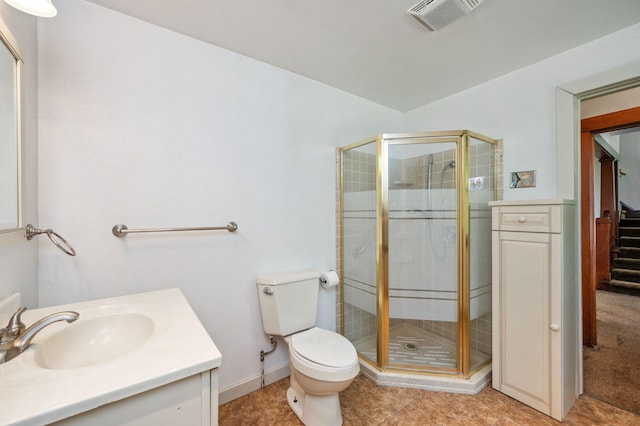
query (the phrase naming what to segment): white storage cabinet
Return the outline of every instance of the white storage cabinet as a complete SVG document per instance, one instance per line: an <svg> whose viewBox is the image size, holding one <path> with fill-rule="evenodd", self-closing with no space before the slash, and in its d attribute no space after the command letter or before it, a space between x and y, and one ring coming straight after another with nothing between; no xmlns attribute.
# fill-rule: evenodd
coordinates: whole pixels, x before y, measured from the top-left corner
<svg viewBox="0 0 640 426"><path fill-rule="evenodd" d="M492 207L492 267L493 279L492 298L493 320L492 367L494 388L558 420L565 417L577 398L578 342L578 291L574 216L575 202L563 200L543 200L539 201L500 201L489 203Z"/></svg>

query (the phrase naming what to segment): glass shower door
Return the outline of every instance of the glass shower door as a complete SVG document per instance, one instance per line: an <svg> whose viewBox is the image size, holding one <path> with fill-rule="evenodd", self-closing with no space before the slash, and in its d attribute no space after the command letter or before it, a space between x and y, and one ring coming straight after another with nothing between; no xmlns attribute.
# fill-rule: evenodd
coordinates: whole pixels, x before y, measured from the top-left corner
<svg viewBox="0 0 640 426"><path fill-rule="evenodd" d="M494 146L487 142L470 136L470 167L469 190L470 220L470 355L470 370L476 370L491 359L491 284L492 280L491 261L491 210L488 203L495 199L495 169Z"/></svg>
<svg viewBox="0 0 640 426"><path fill-rule="evenodd" d="M459 366L458 325L458 299L459 295L458 258L458 194L457 169L458 153L457 138L435 138L431 139L413 139L389 141L388 146L388 304L388 336L387 365L393 368L425 370L456 374Z"/></svg>
<svg viewBox="0 0 640 426"><path fill-rule="evenodd" d="M359 353L373 363L377 363L377 331L378 327L377 304L377 288L376 253L377 247L376 216L377 146L375 139L342 152L342 204L343 304L343 333L354 345Z"/></svg>

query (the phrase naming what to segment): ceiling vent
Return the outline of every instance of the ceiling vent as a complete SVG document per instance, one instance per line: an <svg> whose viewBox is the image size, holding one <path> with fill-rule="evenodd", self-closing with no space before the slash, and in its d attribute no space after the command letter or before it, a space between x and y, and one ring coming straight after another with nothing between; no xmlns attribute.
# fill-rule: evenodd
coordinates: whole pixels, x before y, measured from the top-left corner
<svg viewBox="0 0 640 426"><path fill-rule="evenodd" d="M408 14L414 18L428 29L432 31L438 30L442 28L472 11L484 1L482 0L423 0L418 3L408 10Z"/></svg>

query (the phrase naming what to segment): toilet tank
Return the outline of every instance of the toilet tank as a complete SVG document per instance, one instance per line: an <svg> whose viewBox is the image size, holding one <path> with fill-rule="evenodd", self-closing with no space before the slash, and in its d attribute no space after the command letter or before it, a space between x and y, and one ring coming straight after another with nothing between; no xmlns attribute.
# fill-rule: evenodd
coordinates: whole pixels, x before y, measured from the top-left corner
<svg viewBox="0 0 640 426"><path fill-rule="evenodd" d="M299 270L301 271L282 272L262 275L257 278L258 293L264 331L269 335L286 336L315 326L316 321L320 271L311 269Z"/></svg>

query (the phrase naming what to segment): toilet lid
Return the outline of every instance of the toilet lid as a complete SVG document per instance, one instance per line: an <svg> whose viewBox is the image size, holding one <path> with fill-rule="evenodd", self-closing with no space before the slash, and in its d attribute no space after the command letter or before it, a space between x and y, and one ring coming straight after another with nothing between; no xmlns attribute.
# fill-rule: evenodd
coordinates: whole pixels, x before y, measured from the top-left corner
<svg viewBox="0 0 640 426"><path fill-rule="evenodd" d="M318 328L312 328L312 329L293 335L291 341L291 346L297 354L312 362L329 367L341 368L350 366L357 361L357 354L351 342L341 335L330 331Z"/></svg>

